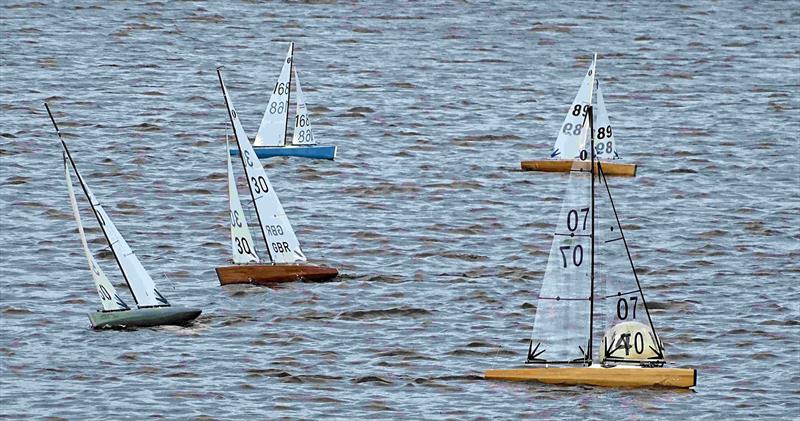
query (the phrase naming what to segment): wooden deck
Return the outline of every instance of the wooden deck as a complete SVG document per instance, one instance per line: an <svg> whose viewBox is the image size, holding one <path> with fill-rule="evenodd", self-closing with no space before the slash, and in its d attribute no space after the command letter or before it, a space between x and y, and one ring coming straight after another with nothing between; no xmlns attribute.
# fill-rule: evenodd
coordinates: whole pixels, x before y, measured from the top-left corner
<svg viewBox="0 0 800 421"><path fill-rule="evenodd" d="M297 281L316 281L318 282L330 280L338 276L338 271L333 268L302 264L244 264L215 268L221 285L236 284L270 284Z"/></svg>
<svg viewBox="0 0 800 421"><path fill-rule="evenodd" d="M557 172L568 172L573 168L574 160L531 160L521 162L521 170L528 171ZM622 176L635 177L637 169L637 165L633 164L610 162L601 162L604 174L611 176ZM591 163L580 161L578 163L582 169L589 171Z"/></svg>

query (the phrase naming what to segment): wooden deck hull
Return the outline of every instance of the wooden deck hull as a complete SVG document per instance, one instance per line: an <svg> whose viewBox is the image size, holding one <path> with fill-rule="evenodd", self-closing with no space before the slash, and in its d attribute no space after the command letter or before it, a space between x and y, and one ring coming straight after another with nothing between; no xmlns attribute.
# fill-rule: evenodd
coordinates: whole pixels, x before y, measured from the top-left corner
<svg viewBox="0 0 800 421"><path fill-rule="evenodd" d="M656 367L652 368L638 367L543 367L539 368L499 369L486 370L484 378L488 380L533 381L550 384L571 385L588 385L608 387L656 387L691 388L696 385L697 373L695 369L687 368L668 368Z"/></svg>
<svg viewBox="0 0 800 421"><path fill-rule="evenodd" d="M542 160L521 161L521 166L522 170L529 171L556 172L570 172L575 161L571 160L561 160L548 159ZM636 177L637 164L632 164L602 161L601 162L604 174L611 176L621 176ZM586 162L580 162L585 170L589 171L591 163Z"/></svg>
<svg viewBox="0 0 800 421"><path fill-rule="evenodd" d="M265 285L285 282L300 281L323 282L334 278L339 275L337 269L320 266L301 264L244 264L215 268L221 285L238 284L254 284Z"/></svg>
<svg viewBox="0 0 800 421"><path fill-rule="evenodd" d="M336 155L337 150L336 146L315 145L309 146L253 146L258 158L265 158L281 156L291 156L315 159L321 159L334 160ZM235 147L229 151L232 156L239 156L239 151Z"/></svg>
<svg viewBox="0 0 800 421"><path fill-rule="evenodd" d="M110 312L99 311L88 314L92 327L96 329L106 328L121 329L132 327L145 327L167 325L185 325L190 323L202 313L202 309L172 306L165 307L143 308L120 311L108 311Z"/></svg>

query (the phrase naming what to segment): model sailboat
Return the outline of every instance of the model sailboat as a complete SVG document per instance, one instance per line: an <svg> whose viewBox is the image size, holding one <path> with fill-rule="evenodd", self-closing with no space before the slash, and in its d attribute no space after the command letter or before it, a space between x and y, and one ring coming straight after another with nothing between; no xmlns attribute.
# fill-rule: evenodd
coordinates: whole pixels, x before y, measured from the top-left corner
<svg viewBox="0 0 800 421"><path fill-rule="evenodd" d="M262 158L277 156L293 156L309 158L334 160L336 153L336 146L317 145L306 104L297 73L294 67L293 50L294 43L290 43L289 49L277 82L271 94L253 145L257 157ZM285 139L289 124L289 111L292 80L294 79L296 88L296 112L294 120L294 127L291 144L287 145ZM232 149L231 154L236 155L239 149Z"/></svg>
<svg viewBox="0 0 800 421"><path fill-rule="evenodd" d="M522 161L521 166L523 170L553 172L569 172L575 159L579 158L580 148L580 138L583 123L589 106L591 106L596 85L597 101L593 125L598 129L595 135L595 153L597 158L602 161L606 175L635 176L637 168L635 164L621 163L615 160L619 159L613 131L596 74L596 53L576 96L565 117L549 159L543 160Z"/></svg>
<svg viewBox="0 0 800 421"><path fill-rule="evenodd" d="M268 177L245 133L223 81L221 71L217 69L219 79L250 192L270 263L260 263L261 259L256 252L239 198L229 153L228 160L228 176L231 219L231 236L234 265L215 268L221 284L247 283L266 284L298 280L321 281L332 279L338 275L337 269L305 264L307 260L301 249L296 235Z"/></svg>
<svg viewBox="0 0 800 421"><path fill-rule="evenodd" d="M532 380L546 383L636 387L659 386L690 388L696 384L696 370L684 368L665 368L666 359L662 342L656 333L616 211L606 179L605 163L600 163L590 151L595 150L595 143L591 133L593 109L588 106L578 158L572 165L569 185L561 210L538 300L533 332L526 363L542 365L538 368L487 370L486 379L515 380ZM596 313L604 314L606 329L597 351L600 367L593 365ZM601 194L597 194L596 180Z"/></svg>
<svg viewBox="0 0 800 421"><path fill-rule="evenodd" d="M49 106L45 104L63 149L65 177L71 205L81 241L97 291L100 296L102 309L88 315L93 328L106 328L139 327L163 325L184 325L196 319L201 313L201 309L172 306L162 294L157 290L154 282L81 176L62 137ZM133 309L123 301L94 258L87 243L72 183L71 171L74 173L96 217L136 304L137 308Z"/></svg>

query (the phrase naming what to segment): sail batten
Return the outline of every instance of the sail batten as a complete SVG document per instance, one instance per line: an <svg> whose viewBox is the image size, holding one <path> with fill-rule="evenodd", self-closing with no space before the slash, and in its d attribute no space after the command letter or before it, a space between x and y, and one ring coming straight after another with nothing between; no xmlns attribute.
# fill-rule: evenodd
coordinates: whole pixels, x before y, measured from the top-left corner
<svg viewBox="0 0 800 421"><path fill-rule="evenodd" d="M241 159L261 231L271 260L275 263L292 263L306 261L296 236L283 207L280 202L264 169L247 137L231 99L225 86L220 69L217 70L220 83L239 150Z"/></svg>
<svg viewBox="0 0 800 421"><path fill-rule="evenodd" d="M291 74L293 55L293 43L290 43L289 49L278 79L271 94L254 142L254 146L284 146L288 121L288 117L290 94Z"/></svg>

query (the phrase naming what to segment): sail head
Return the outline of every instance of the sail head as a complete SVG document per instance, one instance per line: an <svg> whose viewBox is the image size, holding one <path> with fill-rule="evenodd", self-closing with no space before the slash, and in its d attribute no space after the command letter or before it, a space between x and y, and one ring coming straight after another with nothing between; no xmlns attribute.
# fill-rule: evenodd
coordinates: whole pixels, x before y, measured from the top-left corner
<svg viewBox="0 0 800 421"><path fill-rule="evenodd" d="M254 146L284 146L285 140L288 117L290 94L291 74L293 55L293 43L290 43L289 49L281 70L279 77L271 94L254 142Z"/></svg>

